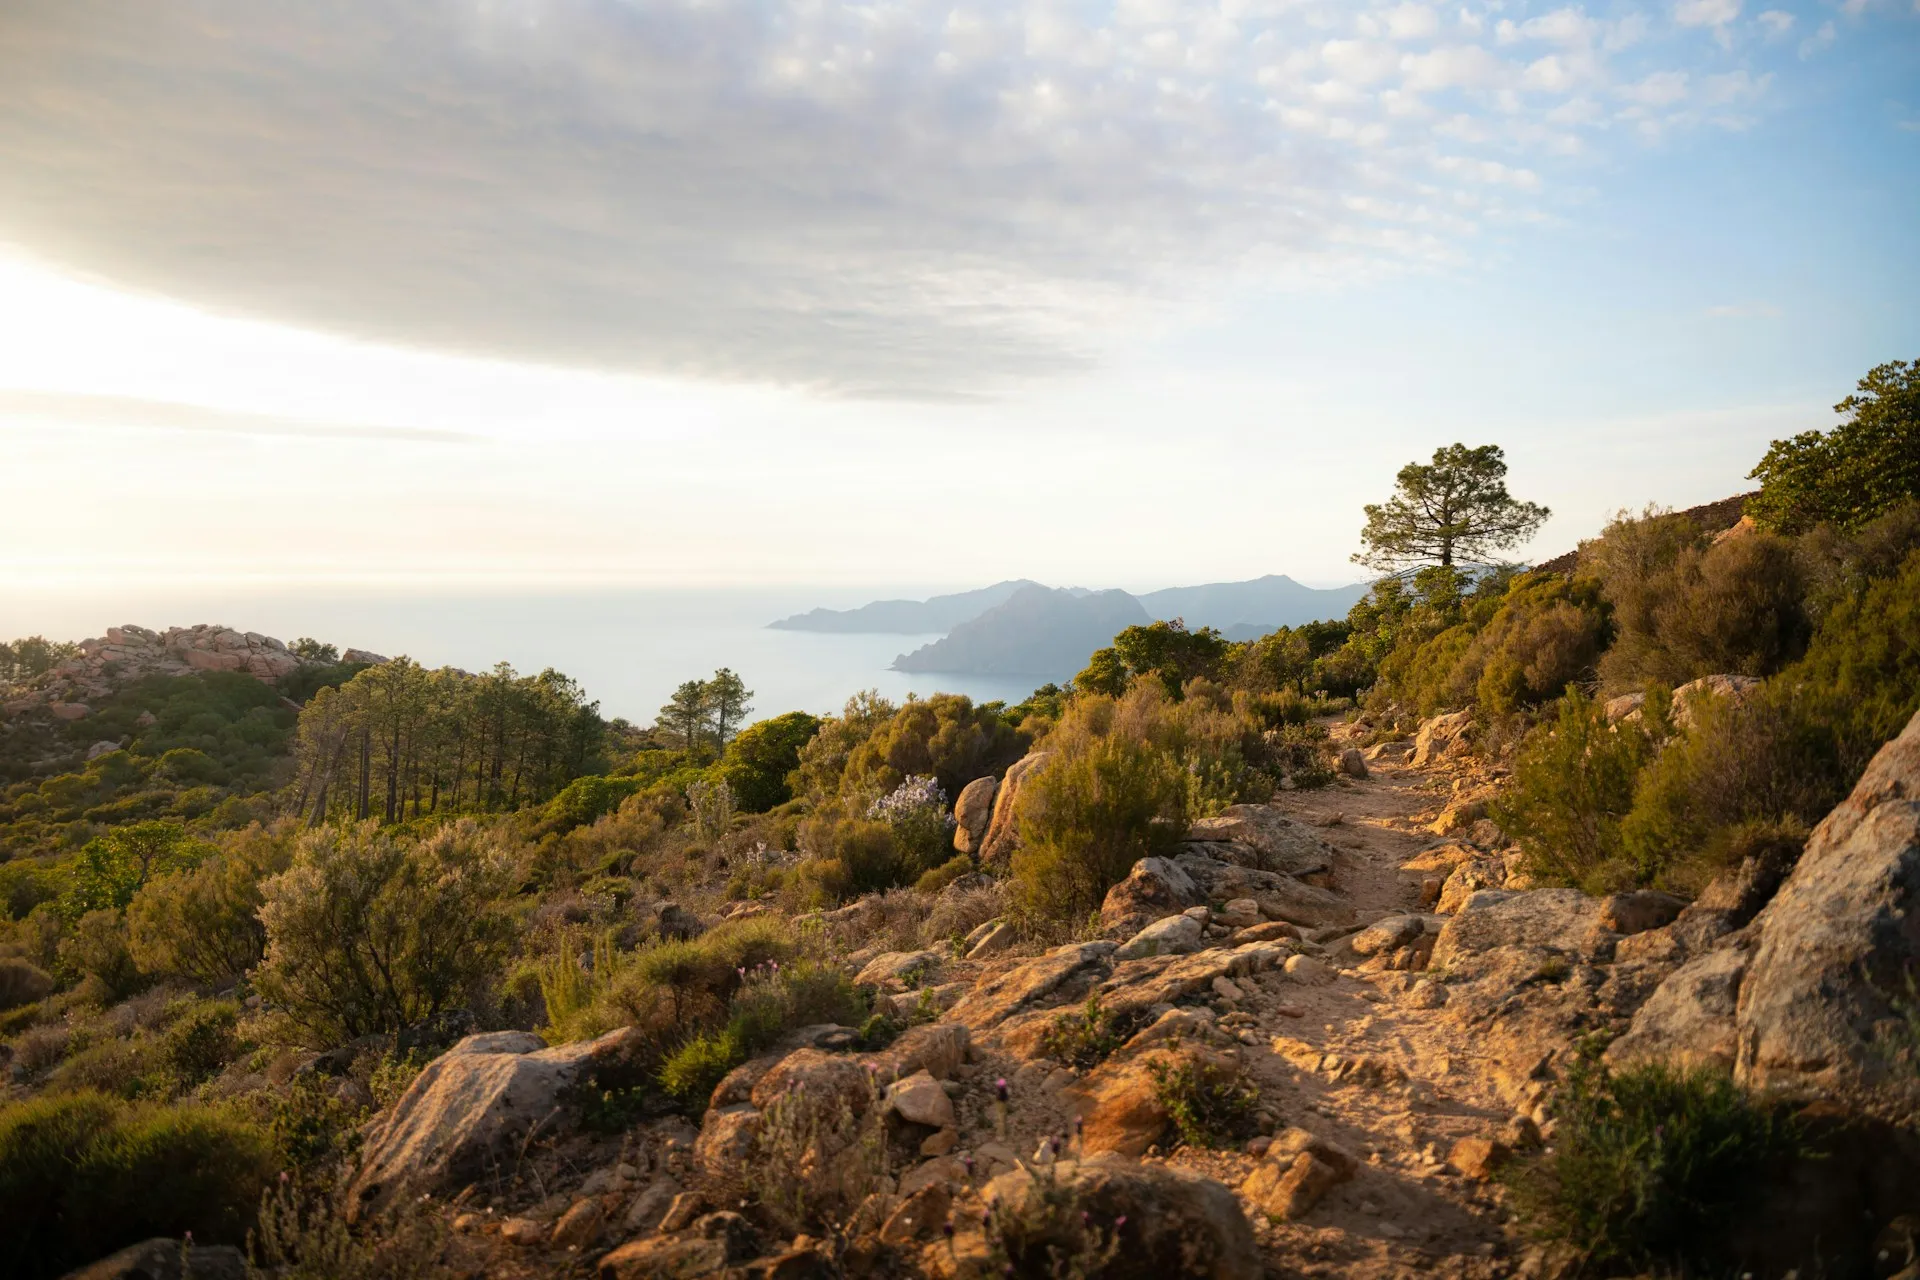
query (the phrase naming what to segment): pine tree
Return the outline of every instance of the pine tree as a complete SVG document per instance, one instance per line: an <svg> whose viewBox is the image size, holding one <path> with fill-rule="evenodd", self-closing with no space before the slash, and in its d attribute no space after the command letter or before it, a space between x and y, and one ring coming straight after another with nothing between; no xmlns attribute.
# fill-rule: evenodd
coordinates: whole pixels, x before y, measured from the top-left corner
<svg viewBox="0 0 1920 1280"><path fill-rule="evenodd" d="M1435 565L1450 569L1460 561L1488 561L1498 552L1526 541L1552 513L1545 507L1512 498L1504 485L1507 468L1500 446L1488 445L1471 448L1459 443L1436 450L1430 464L1410 463L1397 474L1395 495L1384 503L1364 506L1367 522L1361 536L1366 549L1351 558L1358 563L1394 573Z"/></svg>

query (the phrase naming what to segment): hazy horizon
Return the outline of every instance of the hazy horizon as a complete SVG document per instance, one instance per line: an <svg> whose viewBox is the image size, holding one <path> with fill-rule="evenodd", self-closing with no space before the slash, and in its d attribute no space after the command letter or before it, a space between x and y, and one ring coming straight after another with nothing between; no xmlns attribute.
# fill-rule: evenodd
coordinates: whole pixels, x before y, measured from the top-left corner
<svg viewBox="0 0 1920 1280"><path fill-rule="evenodd" d="M1364 503L1384 498L1399 467L1455 440L1505 446L1513 492L1555 510L1524 557L1567 550L1620 507L1693 505L1737 493L1770 439L1820 427L1869 366L1920 352L1919 267L1906 249L1920 212L1920 25L1913 1L1214 5L1186 0L853 7L565 0L308 7L264 0L21 0L0 26L0 588L129 589L168 580L264 589L343 582L667 586L924 581L973 587L1011 576L1085 585L1239 580L1279 569L1308 584L1348 581Z"/></svg>

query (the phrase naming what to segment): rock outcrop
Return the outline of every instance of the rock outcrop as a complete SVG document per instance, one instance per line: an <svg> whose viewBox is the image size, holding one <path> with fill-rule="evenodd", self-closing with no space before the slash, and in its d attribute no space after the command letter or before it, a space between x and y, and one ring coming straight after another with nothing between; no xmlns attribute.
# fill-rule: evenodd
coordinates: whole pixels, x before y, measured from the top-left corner
<svg viewBox="0 0 1920 1280"><path fill-rule="evenodd" d="M983 848L993 814L994 800L1000 785L998 779L988 776L973 780L963 787L956 799L954 811L955 827L953 841L955 849L961 853L974 854Z"/></svg>
<svg viewBox="0 0 1920 1280"><path fill-rule="evenodd" d="M1726 934L1715 949L1681 967L1662 985L1614 1051L1618 1057L1723 1057L1731 1050L1737 1078L1750 1086L1783 1089L1809 1096L1845 1096L1884 1080L1889 1059L1876 1043L1877 1028L1896 1016L1895 1001L1912 998L1905 984L1920 967L1920 718L1919 714L1874 757L1854 791L1816 827L1795 869L1745 930Z"/></svg>
<svg viewBox="0 0 1920 1280"><path fill-rule="evenodd" d="M1023 781L1051 758L1052 752L1038 751L1029 754L1008 768L994 796L990 821L976 855L984 864L1003 865L1010 860L1018 838L1016 813L1019 792Z"/></svg>
<svg viewBox="0 0 1920 1280"><path fill-rule="evenodd" d="M569 1091L619 1067L637 1049L641 1034L628 1028L585 1042L548 1048L539 1037L525 1032L496 1032L469 1036L428 1064L405 1093L367 1132L361 1163L348 1189L349 1214L355 1218L389 1202L396 1193L456 1191L460 1183L476 1178L509 1147L558 1126L564 1119Z"/></svg>

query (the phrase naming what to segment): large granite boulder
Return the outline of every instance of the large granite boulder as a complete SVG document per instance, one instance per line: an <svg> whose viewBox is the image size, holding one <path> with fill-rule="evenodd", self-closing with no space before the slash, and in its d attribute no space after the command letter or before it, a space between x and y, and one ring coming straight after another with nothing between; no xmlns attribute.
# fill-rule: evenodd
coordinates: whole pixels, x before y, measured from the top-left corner
<svg viewBox="0 0 1920 1280"><path fill-rule="evenodd" d="M1850 796L1817 825L1797 865L1773 898L1745 930L1727 935L1716 950L1676 971L1637 1017L1620 1053L1636 1057L1689 1056L1702 1044L1734 1045L1736 1075L1744 1084L1824 1097L1842 1096L1883 1083L1892 1064L1878 1029L1899 1017L1898 1002L1912 998L1906 985L1920 968L1920 714L1881 749ZM1737 953L1749 948L1751 957L1742 965Z"/></svg>
<svg viewBox="0 0 1920 1280"><path fill-rule="evenodd" d="M1032 752L1008 768L993 800L991 817L984 837L977 852L978 858L984 863L1003 865L1010 860L1018 839L1017 824L1017 807L1019 792L1023 781L1052 758L1051 751Z"/></svg>
<svg viewBox="0 0 1920 1280"><path fill-rule="evenodd" d="M590 1041L548 1048L538 1036L523 1032L498 1032L469 1036L428 1064L398 1101L367 1130L361 1163L348 1188L348 1214L352 1220L389 1202L395 1194L453 1191L482 1175L489 1160L564 1122L570 1092L621 1070L644 1051L639 1033L628 1027Z"/></svg>
<svg viewBox="0 0 1920 1280"><path fill-rule="evenodd" d="M956 800L954 809L955 829L953 840L954 847L961 853L975 854L983 847L992 817L994 800L1000 785L997 779L989 776L973 780L963 787Z"/></svg>
<svg viewBox="0 0 1920 1280"><path fill-rule="evenodd" d="M1192 823L1185 836L1186 851L1236 865L1298 877L1324 873L1332 867L1334 850L1305 825L1267 805L1243 804L1230 807L1223 814Z"/></svg>
<svg viewBox="0 0 1920 1280"><path fill-rule="evenodd" d="M1421 724L1416 734L1411 762L1413 767L1425 767L1443 756L1456 754L1464 748L1471 733L1473 722L1472 711L1463 710L1430 718Z"/></svg>
<svg viewBox="0 0 1920 1280"><path fill-rule="evenodd" d="M1150 856L1136 863L1126 878L1109 890L1102 904L1100 915L1103 927L1114 933L1133 933L1154 921L1206 903L1207 895L1186 871L1173 860Z"/></svg>

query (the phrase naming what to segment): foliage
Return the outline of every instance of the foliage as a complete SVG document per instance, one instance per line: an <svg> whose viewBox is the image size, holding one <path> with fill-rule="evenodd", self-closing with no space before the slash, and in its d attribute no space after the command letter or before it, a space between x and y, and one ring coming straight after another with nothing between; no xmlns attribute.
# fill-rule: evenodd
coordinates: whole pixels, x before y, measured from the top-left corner
<svg viewBox="0 0 1920 1280"><path fill-rule="evenodd" d="M202 1243L242 1243L271 1168L271 1148L264 1132L229 1112L207 1106L130 1105L98 1094L81 1092L14 1103L0 1111L0 1271L26 1279L54 1276L125 1245L157 1236L179 1237L188 1231Z"/></svg>
<svg viewBox="0 0 1920 1280"><path fill-rule="evenodd" d="M90 912L80 918L69 935L59 943L59 968L68 979L84 979L83 995L91 1004L110 1004L131 994L141 987L141 976L129 951L125 922L118 912L103 909Z"/></svg>
<svg viewBox="0 0 1920 1280"><path fill-rule="evenodd" d="M1799 1142L1791 1123L1777 1106L1746 1095L1724 1074L1705 1068L1688 1071L1651 1063L1612 1074L1590 1057L1575 1064L1555 1101L1557 1128L1552 1148L1541 1157L1514 1165L1507 1182L1523 1220L1538 1237L1571 1245L1593 1268L1634 1269L1697 1265L1712 1274L1726 1267L1723 1229L1736 1224L1740 1210L1765 1183L1770 1162L1797 1153Z"/></svg>
<svg viewBox="0 0 1920 1280"><path fill-rule="evenodd" d="M751 724L737 734L728 745L719 766L742 812L763 813L793 799L788 777L799 767L801 751L820 729L821 719L797 710Z"/></svg>
<svg viewBox="0 0 1920 1280"><path fill-rule="evenodd" d="M1168 853L1184 833L1187 811L1187 775L1167 752L1123 733L1111 732L1070 748L1064 744L1058 756L1024 778L1017 801L1021 839L1011 865L1018 898L1027 909L1047 918L1072 918L1096 909L1110 887L1122 879L1140 858Z"/></svg>
<svg viewBox="0 0 1920 1280"><path fill-rule="evenodd" d="M267 935L258 913L263 902L260 881L285 869L291 844L291 830L284 824L272 830L256 827L221 841L221 850L190 870L178 871L148 883L133 899L127 912L130 953L143 972L156 975L177 975L212 986L233 980L252 968L262 955Z"/></svg>
<svg viewBox="0 0 1920 1280"><path fill-rule="evenodd" d="M1057 1277L1061 1280L1088 1280L1105 1275L1122 1250L1121 1231L1127 1218L1121 1215L1108 1224L1097 1221L1072 1183L1060 1180L1056 1165L1050 1162L1031 1172L1032 1182L1024 1195L988 1202L983 1223L988 1249L989 1272L1015 1276Z"/></svg>
<svg viewBox="0 0 1920 1280"><path fill-rule="evenodd" d="M869 1074L866 1095L859 1107L837 1088L822 1096L798 1088L776 1096L764 1110L745 1180L746 1197L768 1214L782 1233L810 1230L839 1234L859 1206L880 1184L888 1169L886 1133L878 1086Z"/></svg>
<svg viewBox="0 0 1920 1280"><path fill-rule="evenodd" d="M802 752L801 777L816 800L834 797L870 796L890 792L909 776L932 776L949 797L980 776L998 775L1024 754L1027 740L992 709L961 695L938 694L926 699L910 699L897 709L877 700L848 706L855 723L829 720ZM832 768L835 758L843 760L837 772Z"/></svg>
<svg viewBox="0 0 1920 1280"><path fill-rule="evenodd" d="M1775 440L1750 477L1761 481L1761 492L1748 503L1748 512L1761 524L1784 533L1804 533L1822 524L1855 529L1901 502L1920 497L1920 362L1894 361L1874 367L1859 381L1856 391L1834 407L1844 420L1828 432L1808 431L1785 440Z"/></svg>
<svg viewBox="0 0 1920 1280"><path fill-rule="evenodd" d="M95 910L125 910L136 894L151 878L194 865L207 851L206 846L189 838L184 828L174 822L142 822L116 829L89 842L80 852L71 871L64 909L72 919Z"/></svg>
<svg viewBox="0 0 1920 1280"><path fill-rule="evenodd" d="M403 657L365 669L340 687L320 690L300 713L295 751L298 774L293 795L295 812L314 818L378 819L388 824L448 810L513 808L550 799L575 777L598 772L605 725L575 681L551 669L523 678L504 662L479 677L449 668L430 671Z"/></svg>
<svg viewBox="0 0 1920 1280"><path fill-rule="evenodd" d="M267 933L266 956L255 977L258 988L304 1038L322 1046L417 1023L469 997L492 974L508 938L509 924L502 907L505 885L501 854L474 824L466 822L443 828L416 844L406 845L371 825L314 831L301 838L289 869L264 883L260 916Z"/></svg>
<svg viewBox="0 0 1920 1280"><path fill-rule="evenodd" d="M216 1075L235 1057L240 1046L236 1031L241 1007L231 1000L193 1002L173 1020L162 1037L163 1056L181 1084L190 1087Z"/></svg>
<svg viewBox="0 0 1920 1280"><path fill-rule="evenodd" d="M53 989L53 979L43 970L26 959L15 957L0 957L0 1011L35 1003L50 994Z"/></svg>
<svg viewBox="0 0 1920 1280"><path fill-rule="evenodd" d="M1790 543L1772 534L1753 533L1709 543L1696 525L1683 515L1649 510L1638 518L1619 515L1596 541L1582 546L1582 568L1598 576L1613 612L1617 638L1598 666L1602 681L1609 690L1630 690L1652 681L1672 687L1704 675L1722 673L1768 676L1802 654L1811 630L1804 573Z"/></svg>
<svg viewBox="0 0 1920 1280"><path fill-rule="evenodd" d="M35 635L8 642L0 642L0 683L29 680L48 671L79 652L78 646L67 642L48 641L44 636Z"/></svg>
<svg viewBox="0 0 1920 1280"><path fill-rule="evenodd" d="M718 841L730 828L735 810L733 793L728 783L723 779L702 779L687 786L687 799L695 834L700 840L710 843Z"/></svg>
<svg viewBox="0 0 1920 1280"><path fill-rule="evenodd" d="M450 1228L446 1218L432 1207L403 1196L390 1211L362 1224L358 1233L349 1227L337 1201L324 1190L311 1190L299 1178L281 1181L261 1202L256 1230L249 1237L248 1280L437 1280L459 1274L442 1263Z"/></svg>
<svg viewBox="0 0 1920 1280"><path fill-rule="evenodd" d="M799 845L806 858L797 869L800 880L818 901L834 903L862 894L912 883L932 868L923 856L901 847L889 822L829 812L811 817L799 825Z"/></svg>
<svg viewBox="0 0 1920 1280"><path fill-rule="evenodd" d="M867 818L884 822L891 828L894 843L904 861L930 869L938 864L951 847L954 820L948 809L948 797L933 776L910 775L890 792L874 801L867 811Z"/></svg>
<svg viewBox="0 0 1920 1280"><path fill-rule="evenodd" d="M1082 1070L1091 1069L1111 1056L1140 1026L1143 1018L1131 1013L1121 1013L1103 1008L1096 992L1079 1010L1071 1010L1058 1014L1042 1035L1039 1046L1040 1055Z"/></svg>
<svg viewBox="0 0 1920 1280"><path fill-rule="evenodd" d="M1429 564L1450 567L1461 561L1488 561L1499 551L1524 543L1551 514L1547 508L1511 498L1504 483L1507 469L1503 451L1493 444L1470 448L1459 443L1436 450L1430 464L1410 463L1396 475L1396 494L1385 503L1365 505L1366 525L1361 535L1365 550L1354 555L1354 561L1377 569L1401 571Z"/></svg>
<svg viewBox="0 0 1920 1280"><path fill-rule="evenodd" d="M1242 1074L1237 1065L1208 1063L1185 1057L1171 1063L1161 1058L1147 1062L1157 1100L1169 1117L1169 1124L1181 1144L1195 1148L1226 1147L1252 1133L1260 1100L1258 1088Z"/></svg>
<svg viewBox="0 0 1920 1280"><path fill-rule="evenodd" d="M1111 647L1094 652L1087 667L1074 680L1075 689L1117 698L1123 695L1133 680L1147 675L1159 680L1172 698L1179 699L1187 682L1199 676L1218 681L1232 647L1219 632L1209 626L1190 631L1181 619L1127 627L1116 636Z"/></svg>
<svg viewBox="0 0 1920 1280"><path fill-rule="evenodd" d="M643 785L641 779L592 775L573 779L548 802L544 810L544 817L553 830L562 832L590 823L615 810Z"/></svg>
<svg viewBox="0 0 1920 1280"><path fill-rule="evenodd" d="M1655 740L1640 723L1608 724L1601 705L1570 689L1554 720L1535 729L1526 740L1515 763L1512 784L1493 806L1492 816L1523 850L1528 872L1547 882L1582 886L1600 893L1633 879L1620 827L1632 808L1637 777L1656 751Z"/></svg>
<svg viewBox="0 0 1920 1280"><path fill-rule="evenodd" d="M724 1029L718 1032L697 1032L665 1058L659 1069L658 1077L661 1088L687 1111L696 1115L705 1110L708 1099L723 1077L746 1058L746 1050L729 1031Z"/></svg>

